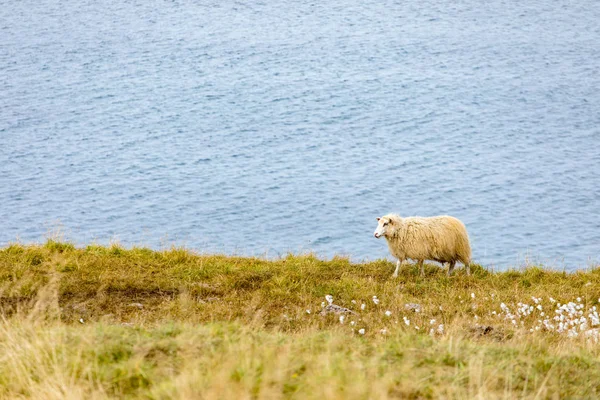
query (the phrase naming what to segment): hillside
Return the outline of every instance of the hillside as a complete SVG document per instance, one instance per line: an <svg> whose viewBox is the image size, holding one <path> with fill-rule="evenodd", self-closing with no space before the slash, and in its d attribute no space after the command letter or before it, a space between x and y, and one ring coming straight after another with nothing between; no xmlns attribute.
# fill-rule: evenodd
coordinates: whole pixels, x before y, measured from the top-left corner
<svg viewBox="0 0 600 400"><path fill-rule="evenodd" d="M311 255L292 255L276 260L198 254L186 249L155 250L92 245L82 248L51 240L42 245L12 245L0 250L0 393L1 398L104 398L119 397L169 398L366 398L591 398L600 396L600 323L597 310L600 306L600 268L572 273L533 267L494 273L476 265L472 277L460 270L450 278L436 265L427 265L425 278L419 277L415 265L405 265L397 279L389 279L394 265L386 260L354 264L342 257L324 261ZM329 312L329 302L354 312L343 314Z"/></svg>

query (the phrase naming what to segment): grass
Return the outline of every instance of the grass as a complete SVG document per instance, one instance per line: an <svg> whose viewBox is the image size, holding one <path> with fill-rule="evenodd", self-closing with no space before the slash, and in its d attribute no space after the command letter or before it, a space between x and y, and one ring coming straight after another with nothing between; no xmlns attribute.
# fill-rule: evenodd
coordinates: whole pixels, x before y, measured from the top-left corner
<svg viewBox="0 0 600 400"><path fill-rule="evenodd" d="M475 264L471 277L460 270L450 278L436 265L426 265L426 278L420 278L415 265L405 265L397 279L389 279L395 265L385 260L355 264L342 257L324 261L311 255L292 255L276 260L198 254L181 248L158 251L141 248L126 249L117 245L77 248L71 244L50 240L42 245L10 245L0 251L0 398L141 398L164 399L264 398L374 399L397 398L597 398L600 394L600 347L594 307L600 308L600 268L570 273L534 267L492 273ZM334 304L354 310L341 321L339 314L320 315L327 302L325 295L332 295ZM406 307L418 303L419 313Z"/></svg>

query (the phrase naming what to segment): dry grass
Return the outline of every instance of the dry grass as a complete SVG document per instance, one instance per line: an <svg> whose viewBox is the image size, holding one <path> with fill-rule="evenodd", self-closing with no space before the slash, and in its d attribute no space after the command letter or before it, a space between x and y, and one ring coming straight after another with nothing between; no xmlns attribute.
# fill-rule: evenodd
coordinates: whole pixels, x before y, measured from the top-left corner
<svg viewBox="0 0 600 400"><path fill-rule="evenodd" d="M179 398L329 398L597 398L600 394L600 344L585 332L594 330L593 312L600 298L600 268L568 274L536 267L493 274L475 265L472 277L460 272L449 278L435 265L427 265L425 278L420 278L415 266L405 266L398 279L389 279L394 266L387 261L353 264L341 257L326 261L310 256L291 256L273 261L250 258L198 255L183 249L160 251L91 246L81 250L67 243L49 241L43 246L13 245L0 250L0 388L0 398L108 398L112 397ZM333 303L355 310L341 322L338 315L319 316L326 295L333 295ZM419 313L405 307L409 303L419 304ZM557 329L560 322L569 325L567 329ZM559 302L565 310L556 313ZM563 314L563 321L553 319Z"/></svg>

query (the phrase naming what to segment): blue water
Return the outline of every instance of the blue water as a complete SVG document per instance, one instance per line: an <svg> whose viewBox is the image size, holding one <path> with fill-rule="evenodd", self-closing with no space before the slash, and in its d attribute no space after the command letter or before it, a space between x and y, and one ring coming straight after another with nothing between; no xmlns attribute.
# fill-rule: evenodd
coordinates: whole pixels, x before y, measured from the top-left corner
<svg viewBox="0 0 600 400"><path fill-rule="evenodd" d="M389 257L386 244L373 238L376 216L392 211L405 215L452 214L465 222L471 237L475 261L498 268L536 262L569 269L584 268L600 259L600 1L445 1L403 2L384 0L317 2L303 0L258 2L209 1L22 1L0 2L0 246L14 241L39 242L57 229L76 244L116 241L159 248L177 243L204 253L220 252L275 257L288 253L313 251L320 256L346 255L355 260Z"/></svg>

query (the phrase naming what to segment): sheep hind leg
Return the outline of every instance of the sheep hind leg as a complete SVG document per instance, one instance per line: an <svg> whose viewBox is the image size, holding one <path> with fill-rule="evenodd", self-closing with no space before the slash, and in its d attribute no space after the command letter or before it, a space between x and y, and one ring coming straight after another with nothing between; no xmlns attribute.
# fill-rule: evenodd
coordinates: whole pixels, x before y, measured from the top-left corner
<svg viewBox="0 0 600 400"><path fill-rule="evenodd" d="M423 260L419 260L418 263L418 265L420 269L420 276L423 277L425 276Z"/></svg>
<svg viewBox="0 0 600 400"><path fill-rule="evenodd" d="M400 267L402 263L402 262L399 258L397 261L395 270L392 276L392 278L397 278Z"/></svg>
<svg viewBox="0 0 600 400"><path fill-rule="evenodd" d="M450 261L448 264L448 273L447 271L448 276L451 276L455 266L456 262L454 261Z"/></svg>

